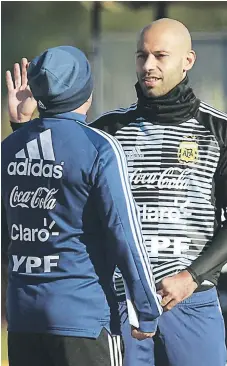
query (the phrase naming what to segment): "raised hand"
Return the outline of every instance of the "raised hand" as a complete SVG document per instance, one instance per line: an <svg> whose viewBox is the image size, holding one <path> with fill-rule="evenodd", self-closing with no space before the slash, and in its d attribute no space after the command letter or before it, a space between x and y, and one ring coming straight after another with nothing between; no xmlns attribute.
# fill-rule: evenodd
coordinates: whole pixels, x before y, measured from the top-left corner
<svg viewBox="0 0 227 366"><path fill-rule="evenodd" d="M21 69L19 63L14 63L14 82L11 73L8 69L6 72L6 83L8 91L8 109L9 113L10 121L15 122L22 123L31 120L33 114L37 106L37 103L32 94L28 84L27 75L27 68L29 64L27 58L22 58L21 63Z"/></svg>

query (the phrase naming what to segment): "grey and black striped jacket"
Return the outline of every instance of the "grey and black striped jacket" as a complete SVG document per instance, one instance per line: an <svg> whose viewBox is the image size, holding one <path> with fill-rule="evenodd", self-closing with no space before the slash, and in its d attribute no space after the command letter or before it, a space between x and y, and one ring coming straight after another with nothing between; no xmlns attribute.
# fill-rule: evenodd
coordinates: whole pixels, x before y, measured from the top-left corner
<svg viewBox="0 0 227 366"><path fill-rule="evenodd" d="M187 268L194 278L200 284L216 284L221 268L227 261L227 114L223 113L194 97L191 101L193 108L187 108L186 118L175 118L173 107L168 114L168 104L158 103L150 108L143 108L139 100L128 108L121 108L104 114L90 125L105 131L117 138L123 148L127 158L131 186L133 194L140 211L143 234L156 282ZM123 291L122 283L116 281L119 294ZM164 109L165 118L159 118L162 114ZM185 107L186 103L182 103L182 111ZM156 115L152 112L156 108Z"/></svg>

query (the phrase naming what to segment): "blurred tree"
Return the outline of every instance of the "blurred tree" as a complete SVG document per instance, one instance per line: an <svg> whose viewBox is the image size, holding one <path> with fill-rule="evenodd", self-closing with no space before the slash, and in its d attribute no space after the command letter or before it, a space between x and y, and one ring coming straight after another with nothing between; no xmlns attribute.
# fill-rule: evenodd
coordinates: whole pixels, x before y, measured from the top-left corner
<svg viewBox="0 0 227 366"><path fill-rule="evenodd" d="M75 45L88 52L89 47L89 13L80 2L63 1L57 2L47 1L43 2L35 1L6 2L2 1L2 71L4 74L6 69L12 67L13 63L20 60L23 55L30 59L35 56L43 50L47 48L63 44ZM4 78L2 91L6 92Z"/></svg>
<svg viewBox="0 0 227 366"><path fill-rule="evenodd" d="M156 19L158 19L163 18L168 16L168 2L162 1L127 1L129 2L124 2L124 5L129 7L129 8L137 10L142 8L146 8L151 6L155 6L156 10L155 20Z"/></svg>
<svg viewBox="0 0 227 366"><path fill-rule="evenodd" d="M2 120L4 120L2 132L3 139L11 131L8 125L5 104L6 91L5 82L5 71L9 68L11 69L14 63L20 60L23 55L30 59L45 49L51 47L63 44L75 45L81 48L86 52L92 52L89 56L94 57L94 38L91 33L91 12L94 5L94 1L41 1L2 1L2 91ZM120 33L129 32L136 34L145 25L160 17L167 16L181 21L189 28L191 32L203 31L208 32L227 30L227 2L215 1L208 2L196 1L191 2L175 1L166 2L162 1L101 1L102 13L100 17L101 34L110 33L118 37Z"/></svg>
<svg viewBox="0 0 227 366"><path fill-rule="evenodd" d="M10 132L10 130L7 119L5 116L6 107L5 102L6 98L5 73L7 69L12 69L13 64L19 61L23 57L32 58L44 50L44 49L64 44L73 45L82 49L87 53L90 47L89 40L90 34L89 21L90 14L87 9L80 2L74 1L59 1L55 2L49 1L18 1L4 1L1 3L2 7L2 102L2 108L2 139Z"/></svg>

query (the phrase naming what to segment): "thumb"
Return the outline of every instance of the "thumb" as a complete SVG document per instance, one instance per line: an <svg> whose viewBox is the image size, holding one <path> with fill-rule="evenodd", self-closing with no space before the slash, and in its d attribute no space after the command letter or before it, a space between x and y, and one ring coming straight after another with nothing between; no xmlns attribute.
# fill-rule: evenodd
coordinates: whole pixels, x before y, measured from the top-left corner
<svg viewBox="0 0 227 366"><path fill-rule="evenodd" d="M161 289L157 291L158 296L159 294L163 299L164 295L164 291L165 290Z"/></svg>

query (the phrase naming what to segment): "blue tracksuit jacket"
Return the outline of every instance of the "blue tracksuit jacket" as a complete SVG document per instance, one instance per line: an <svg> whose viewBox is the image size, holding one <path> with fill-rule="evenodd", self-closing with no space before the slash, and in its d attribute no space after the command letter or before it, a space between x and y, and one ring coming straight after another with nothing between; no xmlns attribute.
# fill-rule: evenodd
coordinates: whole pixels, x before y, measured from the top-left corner
<svg viewBox="0 0 227 366"><path fill-rule="evenodd" d="M9 280L7 294L8 331L46 333L97 338L103 326L109 327L110 315L115 299L111 284L116 264L122 272L137 310L141 331L151 331L155 330L155 322L150 322L160 315L161 311L143 243L140 224L136 207L131 193L124 154L117 140L105 133L89 127L85 123L85 116L71 112L57 115L50 118L40 118L31 121L5 139L2 144L2 153L3 255L7 253L9 261Z"/></svg>

